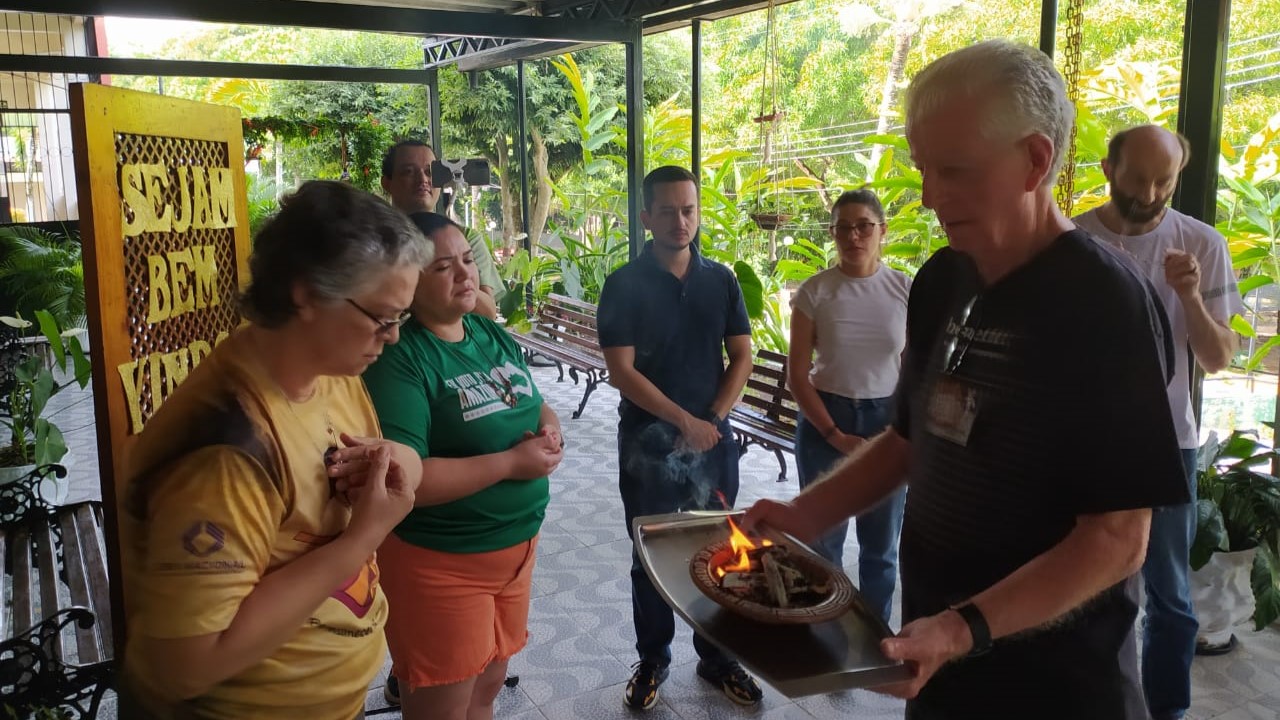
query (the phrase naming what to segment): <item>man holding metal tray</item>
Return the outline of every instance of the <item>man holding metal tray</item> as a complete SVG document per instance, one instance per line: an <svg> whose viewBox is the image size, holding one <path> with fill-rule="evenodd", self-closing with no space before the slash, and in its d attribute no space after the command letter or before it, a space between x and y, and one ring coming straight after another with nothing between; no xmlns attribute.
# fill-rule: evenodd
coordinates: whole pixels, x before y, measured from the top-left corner
<svg viewBox="0 0 1280 720"><path fill-rule="evenodd" d="M875 506L908 478L907 501L900 553L904 626L898 636L880 641L883 653L911 667L912 679L878 689L908 699L907 717L916 720L943 718L1148 719L1138 676L1134 631L1138 571L1143 564L1152 508L1187 502L1187 486L1179 480L1180 456L1165 391L1173 361L1167 321L1147 282L1061 213L1052 192L1070 137L1074 108L1050 59L1032 47L992 40L943 56L915 76L906 96L906 125L911 154L923 177L923 204L936 212L950 242L920 269L909 297L906 358L894 401L898 413L891 427L790 503L760 501L745 517L746 528L768 525L808 541L845 518Z"/></svg>

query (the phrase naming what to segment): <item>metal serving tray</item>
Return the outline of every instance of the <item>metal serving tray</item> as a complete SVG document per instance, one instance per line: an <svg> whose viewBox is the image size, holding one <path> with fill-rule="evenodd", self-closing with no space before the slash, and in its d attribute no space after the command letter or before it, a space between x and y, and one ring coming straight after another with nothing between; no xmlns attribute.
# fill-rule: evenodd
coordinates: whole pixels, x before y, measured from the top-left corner
<svg viewBox="0 0 1280 720"><path fill-rule="evenodd" d="M750 620L721 607L702 593L691 580L688 562L705 545L728 538L730 529L725 517L741 518L742 512L696 512L636 517L633 522L635 543L641 563L663 598L694 630L733 656L763 680L790 698L879 685L909 678L911 672L905 665L888 659L879 651L879 641L893 634L857 593L851 610L835 620L807 625L773 625ZM796 550L812 554L811 550L790 536L765 532L765 537Z"/></svg>

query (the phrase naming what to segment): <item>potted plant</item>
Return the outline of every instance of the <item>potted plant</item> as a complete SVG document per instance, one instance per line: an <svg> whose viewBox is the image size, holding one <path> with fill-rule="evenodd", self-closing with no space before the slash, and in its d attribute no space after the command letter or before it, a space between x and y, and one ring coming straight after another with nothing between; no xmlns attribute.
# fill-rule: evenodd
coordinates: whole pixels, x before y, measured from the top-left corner
<svg viewBox="0 0 1280 720"><path fill-rule="evenodd" d="M1232 628L1252 616L1256 630L1263 629L1280 617L1280 480L1270 473L1274 463L1280 460L1280 453L1260 443L1252 431L1235 431L1222 443L1214 433L1199 451L1197 529L1190 556L1192 596L1201 627L1197 651L1204 655L1229 651L1235 644Z"/></svg>
<svg viewBox="0 0 1280 720"><path fill-rule="evenodd" d="M35 313L39 329L48 344L49 360L34 350L19 353L6 360L12 364L13 378L12 387L5 390L7 413L0 416L0 427L7 431L8 438L0 437L0 484L11 482L30 473L35 467L62 462L68 452L61 430L45 416L50 399L73 384L85 388L91 375L91 367L79 338L80 329L64 330L49 312L41 310ZM0 323L20 331L30 328L32 323L20 317L0 317ZM63 382L58 382L55 372L70 376ZM68 372L68 359L72 366Z"/></svg>

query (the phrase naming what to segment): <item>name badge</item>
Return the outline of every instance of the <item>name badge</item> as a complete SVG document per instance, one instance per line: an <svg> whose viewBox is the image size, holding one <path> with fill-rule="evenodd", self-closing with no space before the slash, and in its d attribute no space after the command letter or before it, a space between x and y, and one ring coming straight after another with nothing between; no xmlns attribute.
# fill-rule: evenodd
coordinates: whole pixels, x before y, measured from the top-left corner
<svg viewBox="0 0 1280 720"><path fill-rule="evenodd" d="M929 401L926 416L926 428L930 433L966 448L978 410L976 389L950 377L943 376L938 378Z"/></svg>

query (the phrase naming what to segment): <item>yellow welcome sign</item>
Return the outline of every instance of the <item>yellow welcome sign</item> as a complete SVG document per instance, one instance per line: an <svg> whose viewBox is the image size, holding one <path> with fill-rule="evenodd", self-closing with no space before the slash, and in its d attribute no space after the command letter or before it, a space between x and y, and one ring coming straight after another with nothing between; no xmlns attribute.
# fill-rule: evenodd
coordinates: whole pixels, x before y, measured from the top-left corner
<svg viewBox="0 0 1280 720"><path fill-rule="evenodd" d="M92 349L94 393L104 500L115 497L115 482L130 441L196 365L241 322L234 299L248 278L248 234L241 119L238 110L94 84L79 84L72 87L72 111L87 301Z"/></svg>

